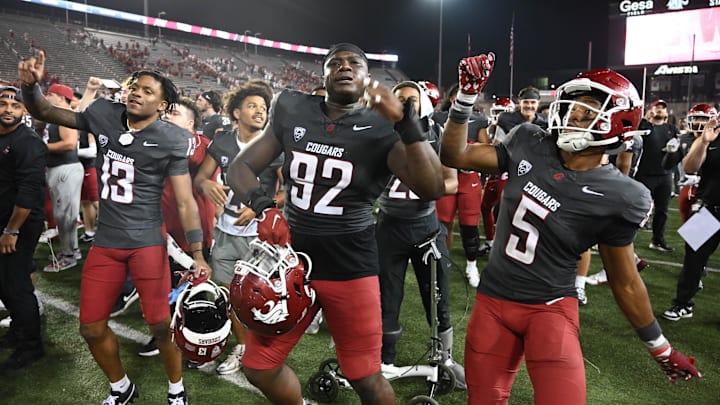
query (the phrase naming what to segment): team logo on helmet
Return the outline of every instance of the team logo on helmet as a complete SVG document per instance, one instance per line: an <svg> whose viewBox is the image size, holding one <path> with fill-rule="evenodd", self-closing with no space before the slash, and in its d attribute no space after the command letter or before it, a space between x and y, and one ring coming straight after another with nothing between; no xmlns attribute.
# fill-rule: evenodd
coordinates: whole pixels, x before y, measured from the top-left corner
<svg viewBox="0 0 720 405"><path fill-rule="evenodd" d="M269 244L256 238L250 242L253 256L246 260L239 260L235 267L235 275L230 288L230 297L232 308L238 319L256 334L267 336L278 336L289 332L309 314L309 309L315 302L315 291L309 284L309 275L313 264L306 254L294 251L290 245L281 246ZM299 256L303 256L302 262Z"/></svg>

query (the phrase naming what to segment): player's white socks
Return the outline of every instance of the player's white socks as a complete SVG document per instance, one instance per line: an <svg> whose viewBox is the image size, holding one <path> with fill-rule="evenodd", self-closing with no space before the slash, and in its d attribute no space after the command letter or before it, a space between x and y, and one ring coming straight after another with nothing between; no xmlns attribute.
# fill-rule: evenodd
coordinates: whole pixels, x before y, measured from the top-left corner
<svg viewBox="0 0 720 405"><path fill-rule="evenodd" d="M176 383L169 382L169 386L168 393L172 395L176 395L179 394L184 391L183 379L182 378Z"/></svg>
<svg viewBox="0 0 720 405"><path fill-rule="evenodd" d="M477 267L476 261L472 261L468 260L467 262L465 274L468 281L471 287L476 288L479 284L479 273Z"/></svg>
<svg viewBox="0 0 720 405"><path fill-rule="evenodd" d="M110 382L111 390L111 391L120 392L125 392L130 388L131 382L126 374L122 379L116 382Z"/></svg>
<svg viewBox="0 0 720 405"><path fill-rule="evenodd" d="M584 276L576 275L575 286L576 288L580 288L584 289L586 284L587 278L588 277Z"/></svg>

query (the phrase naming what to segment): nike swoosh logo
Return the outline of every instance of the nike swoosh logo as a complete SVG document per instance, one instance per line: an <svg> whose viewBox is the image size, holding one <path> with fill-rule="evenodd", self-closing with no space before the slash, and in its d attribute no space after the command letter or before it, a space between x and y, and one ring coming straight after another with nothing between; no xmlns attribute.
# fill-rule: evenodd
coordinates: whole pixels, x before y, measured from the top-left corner
<svg viewBox="0 0 720 405"><path fill-rule="evenodd" d="M143 146L150 147L155 147L160 146L156 143L149 143L148 141L144 141L143 144Z"/></svg>
<svg viewBox="0 0 720 405"><path fill-rule="evenodd" d="M583 192L587 194L589 194L599 196L604 196L604 194L590 189L588 186L583 186L581 190Z"/></svg>
<svg viewBox="0 0 720 405"><path fill-rule="evenodd" d="M708 147L707 150L713 150L717 149L717 147Z"/></svg>
<svg viewBox="0 0 720 405"><path fill-rule="evenodd" d="M354 125L353 127L353 131L360 131L372 128L373 127L369 125L367 126L362 126Z"/></svg>
<svg viewBox="0 0 720 405"><path fill-rule="evenodd" d="M279 219L280 221L280 217L279 215L275 215L273 219L272 228L275 228L276 224L278 221Z"/></svg>
<svg viewBox="0 0 720 405"><path fill-rule="evenodd" d="M473 188L478 186L480 184L476 183L471 183L471 187L473 187Z"/></svg>

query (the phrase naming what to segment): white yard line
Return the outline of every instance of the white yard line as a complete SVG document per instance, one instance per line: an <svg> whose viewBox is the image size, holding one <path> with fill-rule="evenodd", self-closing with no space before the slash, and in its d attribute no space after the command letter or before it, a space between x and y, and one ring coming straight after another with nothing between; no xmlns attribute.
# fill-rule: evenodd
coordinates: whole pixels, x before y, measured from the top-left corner
<svg viewBox="0 0 720 405"><path fill-rule="evenodd" d="M109 324L115 334L119 336L139 344L145 344L150 340L151 336L128 327L117 321L110 320ZM79 307L59 298L54 297L40 291L36 291L44 305L49 305L75 318L79 317ZM216 367L205 367L202 372L212 375L236 385L240 387L262 395L258 389L248 382L244 374L240 372L229 375L217 375L214 371Z"/></svg>

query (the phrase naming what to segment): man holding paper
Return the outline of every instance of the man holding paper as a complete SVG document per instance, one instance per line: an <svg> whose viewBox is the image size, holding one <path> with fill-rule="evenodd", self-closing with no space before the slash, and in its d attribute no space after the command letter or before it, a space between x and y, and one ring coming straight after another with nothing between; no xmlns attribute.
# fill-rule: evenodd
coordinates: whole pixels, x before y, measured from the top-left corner
<svg viewBox="0 0 720 405"><path fill-rule="evenodd" d="M699 233L704 233L704 240L692 241L686 237L685 252L683 267L678 279L677 289L672 308L664 312L662 316L666 319L676 321L682 318L692 318L694 303L692 299L699 290L699 282L709 258L716 249L720 243L720 234L717 230L717 223L720 218L720 145L718 119L714 117L708 121L702 134L693 142L687 155L683 160L684 170L689 173L699 172L701 178L697 192L698 200L691 210L691 215L705 217L702 221L705 232L689 232L695 236ZM691 226L698 218L691 217L686 224ZM709 227L715 224L715 233Z"/></svg>

